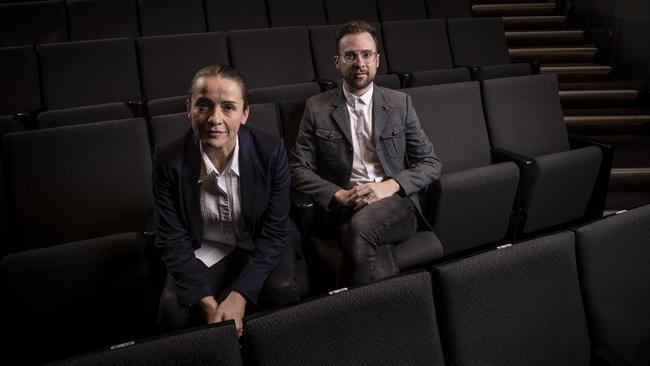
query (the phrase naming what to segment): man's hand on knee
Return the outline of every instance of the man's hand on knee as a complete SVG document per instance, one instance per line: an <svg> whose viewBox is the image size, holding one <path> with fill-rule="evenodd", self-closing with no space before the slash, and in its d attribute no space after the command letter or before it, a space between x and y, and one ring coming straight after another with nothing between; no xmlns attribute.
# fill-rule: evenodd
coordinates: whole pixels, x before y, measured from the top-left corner
<svg viewBox="0 0 650 366"><path fill-rule="evenodd" d="M358 209L366 205L371 204L380 200L391 196L398 192L401 186L393 179L389 179L384 181L361 184L351 189L352 193L348 199L355 201L355 209Z"/></svg>
<svg viewBox="0 0 650 366"><path fill-rule="evenodd" d="M245 311L246 298L237 291L231 291L226 298L217 308L217 322L234 319L239 337L243 334L243 319Z"/></svg>

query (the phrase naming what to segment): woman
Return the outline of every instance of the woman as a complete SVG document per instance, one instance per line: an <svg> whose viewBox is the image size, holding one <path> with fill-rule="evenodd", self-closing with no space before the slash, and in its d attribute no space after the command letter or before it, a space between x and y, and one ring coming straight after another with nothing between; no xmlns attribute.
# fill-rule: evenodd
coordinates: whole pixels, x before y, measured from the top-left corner
<svg viewBox="0 0 650 366"><path fill-rule="evenodd" d="M156 242L168 270L168 275L160 304L160 321L164 329L179 329L199 324L233 319L241 336L244 310L257 302L263 287L273 303L299 300L292 272L295 256L300 246L299 235L289 217L290 203L290 180L285 149L279 138L250 129L245 125L249 114L246 83L236 70L228 66L214 65L199 70L192 82L188 113L192 127L184 137L160 147L154 154L154 189L159 223ZM288 275L291 281L283 281Z"/></svg>

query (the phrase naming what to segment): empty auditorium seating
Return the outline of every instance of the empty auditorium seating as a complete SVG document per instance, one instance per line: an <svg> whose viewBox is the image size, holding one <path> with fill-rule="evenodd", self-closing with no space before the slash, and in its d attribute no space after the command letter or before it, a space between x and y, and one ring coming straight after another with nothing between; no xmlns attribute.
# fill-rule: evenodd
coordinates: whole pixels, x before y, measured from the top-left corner
<svg viewBox="0 0 650 366"><path fill-rule="evenodd" d="M460 18L460 19L447 19L447 28L454 66L470 67L475 70L474 79L484 79L528 75L532 72L531 65L527 63L511 63L503 22L500 18Z"/></svg>
<svg viewBox="0 0 650 366"><path fill-rule="evenodd" d="M382 22L389 21L402 20L423 19L427 18L426 8L423 0L412 0L408 1L394 0L376 0L379 13Z"/></svg>
<svg viewBox="0 0 650 366"><path fill-rule="evenodd" d="M424 20L384 22L382 28L390 71L394 73L408 73L410 76L406 85L407 87L469 81L470 77L468 68L453 68L453 64L446 33L445 21L440 19Z"/></svg>
<svg viewBox="0 0 650 366"><path fill-rule="evenodd" d="M527 233L580 219L586 213L600 169L609 171L609 167L601 168L601 162L606 161L599 147L593 146L571 149L570 143L564 122L558 94L557 76L551 74L504 78L483 81L484 104L490 139L493 148L505 150L520 156L509 156L522 165L521 180L517 206L525 211L524 225L514 231Z"/></svg>
<svg viewBox="0 0 650 366"><path fill-rule="evenodd" d="M319 81L324 82L332 82L339 85L341 84L341 74L336 68L333 58L336 54L337 49L336 44L336 34L341 25L329 25L325 26L316 26L310 27L310 39L316 75ZM384 48L379 24L373 24L376 30L379 43L377 51L379 52L379 68L375 80L378 85L396 89L400 87L400 80L397 74L387 74L388 70L388 64Z"/></svg>
<svg viewBox="0 0 650 366"><path fill-rule="evenodd" d="M66 0L70 38L72 41L96 39L122 37L137 37L139 33L138 16L136 4L135 0Z"/></svg>
<svg viewBox="0 0 650 366"><path fill-rule="evenodd" d="M167 0L163 1L153 0L138 0L141 35L144 36L169 34L192 33L204 32L207 30L203 5L203 0Z"/></svg>
<svg viewBox="0 0 650 366"><path fill-rule="evenodd" d="M200 365L237 366L242 364L239 342L233 320L160 337L136 342L132 344L128 343L116 348L83 356L57 363L60 366L84 366L115 365L170 366L182 364L200 366Z"/></svg>
<svg viewBox="0 0 650 366"><path fill-rule="evenodd" d="M149 116L181 112L187 110L186 102L193 77L197 71L208 65L219 64L227 65L229 63L226 42L226 35L222 32L143 37L137 40L142 83L144 95L147 99L148 112Z"/></svg>
<svg viewBox="0 0 650 366"><path fill-rule="evenodd" d="M40 127L51 127L63 125L133 117L135 113L131 106L141 97L137 60L133 40L126 38L47 44L38 47L41 69L43 103L46 111L39 114L38 118Z"/></svg>
<svg viewBox="0 0 650 366"><path fill-rule="evenodd" d="M576 265L574 237L570 231L561 233L478 255L436 267L433 271L435 296L441 336L446 364L458 365L590 365L590 349L586 317L582 304Z"/></svg>
<svg viewBox="0 0 650 366"><path fill-rule="evenodd" d="M444 0L425 0L426 5L429 18L468 18L472 17L470 1L466 0L458 0L454 1Z"/></svg>
<svg viewBox="0 0 650 366"><path fill-rule="evenodd" d="M252 365L302 365L311 364L334 365L350 364L359 365L443 365L443 360L431 291L431 280L428 272L417 272L341 292L262 315L247 318L244 327L244 355Z"/></svg>
<svg viewBox="0 0 650 366"><path fill-rule="evenodd" d="M0 263L0 290L4 299L1 304L2 332L9 358L9 364L33 364L68 357L100 347L104 347L152 335L156 330L156 309L157 300L145 259L145 243L143 237L136 233L121 234L15 253L4 257Z"/></svg>
<svg viewBox="0 0 650 366"><path fill-rule="evenodd" d="M11 245L10 251L25 250L124 232L143 232L151 215L153 206L150 150L145 121L139 118L22 132L6 135L6 182L9 200L10 226L13 240L4 245Z"/></svg>
<svg viewBox="0 0 650 366"><path fill-rule="evenodd" d="M267 0L268 12L268 16L272 27L299 26L303 26L327 24L324 6L322 0Z"/></svg>
<svg viewBox="0 0 650 366"><path fill-rule="evenodd" d="M364 20L368 22L379 22L379 15L375 0L358 0L354 1L340 0L325 0L324 3L327 14L328 24L343 24L352 20Z"/></svg>
<svg viewBox="0 0 650 366"><path fill-rule="evenodd" d="M235 1L205 0L204 2L209 31L225 31L245 29L265 28L269 26L267 15L266 0L243 0Z"/></svg>
<svg viewBox="0 0 650 366"><path fill-rule="evenodd" d="M444 85L428 86L404 89L411 97L423 128L434 146L436 153L443 163L442 172L438 187L431 187L428 193L427 216L442 244L446 255L473 248L482 244L493 243L505 238L513 207L519 181L519 172L517 166L511 162L492 164L491 150L481 102L480 88L477 81Z"/></svg>
<svg viewBox="0 0 650 366"><path fill-rule="evenodd" d="M320 92L320 88L314 80L315 76L311 58L308 31L307 27L282 27L265 29L233 31L229 33L231 63L241 73L248 84L251 103L278 102L284 100L302 99Z"/></svg>
<svg viewBox="0 0 650 366"><path fill-rule="evenodd" d="M51 1L17 2L4 4L0 4L0 36L0 47L24 45L32 45L55 42L62 42L68 40L65 8L63 0L53 0Z"/></svg>
<svg viewBox="0 0 650 366"><path fill-rule="evenodd" d="M618 214L610 216L575 229L576 248L581 287L592 341L603 358L621 359L631 365L643 365L650 364L650 327L650 315L647 310L650 306L650 204Z"/></svg>
<svg viewBox="0 0 650 366"><path fill-rule="evenodd" d="M10 47L0 48L0 61L3 66L0 71L0 115L12 115L20 113L32 113L41 108L40 81L36 52L33 46L19 46L15 47Z"/></svg>

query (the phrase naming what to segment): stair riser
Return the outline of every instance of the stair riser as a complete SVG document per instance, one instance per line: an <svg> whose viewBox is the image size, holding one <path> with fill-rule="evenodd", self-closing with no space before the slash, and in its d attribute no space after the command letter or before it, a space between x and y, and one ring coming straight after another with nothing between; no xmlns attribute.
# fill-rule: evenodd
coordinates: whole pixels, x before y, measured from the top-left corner
<svg viewBox="0 0 650 366"><path fill-rule="evenodd" d="M638 97L618 96L591 96L560 96L561 102L563 108L601 107L630 107L636 105L638 102Z"/></svg>
<svg viewBox="0 0 650 366"><path fill-rule="evenodd" d="M545 53L528 52L526 53L511 53L511 57L513 61L522 61L524 62L537 61L541 63L589 63L594 61L595 57L595 53Z"/></svg>
<svg viewBox="0 0 650 366"><path fill-rule="evenodd" d="M585 39L582 33L575 33L571 33L529 34L506 34L506 38L509 46L541 46L564 45L579 45L584 43Z"/></svg>

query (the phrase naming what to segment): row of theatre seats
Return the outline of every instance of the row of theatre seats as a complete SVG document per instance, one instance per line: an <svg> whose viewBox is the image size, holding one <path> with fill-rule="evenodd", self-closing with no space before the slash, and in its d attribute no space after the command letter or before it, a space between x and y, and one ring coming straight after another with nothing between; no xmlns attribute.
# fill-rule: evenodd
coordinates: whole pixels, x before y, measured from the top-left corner
<svg viewBox="0 0 650 366"><path fill-rule="evenodd" d="M74 258L67 248L47 257L31 252L20 253L5 260L0 268L2 290L20 309L3 309L3 333L9 332L8 353L25 364L73 356L55 364L65 365L452 365L650 365L650 245L650 204L602 218L592 223L435 265L427 269L406 273L361 287L333 291L328 295L246 316L243 336L239 341L232 321L148 339L126 342L108 349L78 354L81 345L88 345L90 336L105 336L117 311L134 311L133 298L124 298L114 286L94 287L86 278L102 271L93 264L106 265L98 256ZM71 290L57 292L70 283L89 287L89 293L103 292L102 297L90 301L108 299L115 307L70 301ZM123 236L102 242L107 253L123 253L131 243ZM63 272L51 269L56 265L74 263L83 267ZM16 284L18 280L33 285L30 289ZM78 249L89 243L77 243Z"/></svg>
<svg viewBox="0 0 650 366"><path fill-rule="evenodd" d="M33 1L2 0L0 6L0 47L33 44L121 37L132 37L171 34L192 33L288 26L338 24L355 19L364 19L371 22L433 18L472 17L469 0L413 0L406 2L398 0L359 0L352 2L344 0L241 0L237 1L205 0L76 0Z"/></svg>
<svg viewBox="0 0 650 366"><path fill-rule="evenodd" d="M569 136L563 120L556 75L531 75L525 76L401 89L411 96L422 126L443 163L441 180L427 193L425 212L441 242L445 255L474 249L479 246L522 237L602 215L607 189L613 146ZM151 117L150 121L138 118L11 133L5 136L3 169L7 202L6 226L13 240L1 249L5 253L37 248L122 232L144 232L152 216L151 147L181 136L189 130L186 112ZM288 151L292 149L304 108L304 100L252 105L248 125L283 138Z"/></svg>
<svg viewBox="0 0 650 366"><path fill-rule="evenodd" d="M0 48L2 95L0 99L0 116L7 120L17 117L26 122L30 129L142 116L152 116L184 111L189 84L195 72L209 64L231 64L242 74L249 85L251 103L277 102L305 98L338 84L340 76L332 61L336 51L335 35L339 25L308 26L288 27L147 37L86 41ZM505 38L503 22L500 18L460 18L386 22L377 25L380 41L380 60L377 83L392 88L408 87L531 74L534 68L528 63L511 63ZM38 124L28 123L37 116Z"/></svg>

